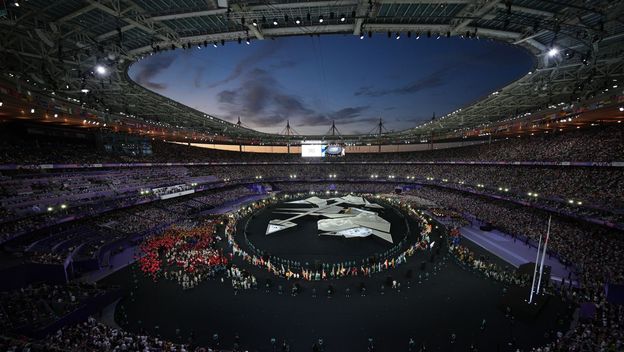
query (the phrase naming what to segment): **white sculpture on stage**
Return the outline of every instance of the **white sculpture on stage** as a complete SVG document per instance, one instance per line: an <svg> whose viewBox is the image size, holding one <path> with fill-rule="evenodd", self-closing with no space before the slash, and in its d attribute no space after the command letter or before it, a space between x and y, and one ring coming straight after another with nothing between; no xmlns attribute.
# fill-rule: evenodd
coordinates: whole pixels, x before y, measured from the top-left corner
<svg viewBox="0 0 624 352"><path fill-rule="evenodd" d="M379 216L376 212L355 207L356 206L371 209L383 209L383 206L369 202L361 197L349 195L344 197L325 199L315 197L289 202L289 204L299 204L314 205L310 208L281 208L275 213L295 215L293 217L283 220L276 219L270 220L265 234L267 235L298 225L291 220L306 216L321 216L326 218L317 221L319 234L329 236L341 236L346 238L363 237L373 235L392 243L392 237L390 233L390 223Z"/></svg>

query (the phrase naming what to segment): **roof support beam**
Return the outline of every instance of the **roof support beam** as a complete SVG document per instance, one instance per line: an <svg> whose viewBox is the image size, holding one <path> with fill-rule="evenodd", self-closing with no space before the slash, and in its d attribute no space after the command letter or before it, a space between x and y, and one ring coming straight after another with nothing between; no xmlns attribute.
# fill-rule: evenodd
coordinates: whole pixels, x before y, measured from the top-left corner
<svg viewBox="0 0 624 352"><path fill-rule="evenodd" d="M317 1L305 2L279 3L267 5L258 5L250 6L246 7L247 10L256 11L268 10L283 9L296 9L318 7L329 7L350 6L354 6L358 4L358 0L338 0L336 1Z"/></svg>
<svg viewBox="0 0 624 352"><path fill-rule="evenodd" d="M546 17L554 17L556 13L554 13L547 11L529 8L515 5L511 5L511 8L512 12L519 12L531 15ZM501 9L507 10L507 5L505 4L500 3L496 5L496 8Z"/></svg>
<svg viewBox="0 0 624 352"><path fill-rule="evenodd" d="M310 8L319 7L354 6L358 4L358 0L343 0L341 1L321 1L301 3L288 3L265 5L246 6L240 10L247 12L253 11L273 11L281 9L298 9L304 7ZM149 17L149 20L154 22L161 21L189 18L208 16L219 15L227 13L227 9L216 9L212 10L195 11L175 14Z"/></svg>
<svg viewBox="0 0 624 352"><path fill-rule="evenodd" d="M529 39L525 41L527 42L526 43L534 47L540 51L541 52L542 52L546 51L547 47L543 44L534 39Z"/></svg>
<svg viewBox="0 0 624 352"><path fill-rule="evenodd" d="M54 22L56 23L60 23L68 21L72 19L80 16L95 9L96 5L92 3L76 11L62 17Z"/></svg>
<svg viewBox="0 0 624 352"><path fill-rule="evenodd" d="M275 36L292 35L312 34L331 33L347 33L352 31L353 26L349 24L343 24L339 25L329 25L307 26L288 27L278 28L268 28L263 31L267 35Z"/></svg>
<svg viewBox="0 0 624 352"><path fill-rule="evenodd" d="M118 34L120 32L117 30L113 30L108 32L107 32L96 37L96 41L102 41L108 38ZM120 28L121 32L125 32L136 27L136 25L134 24L129 24Z"/></svg>
<svg viewBox="0 0 624 352"><path fill-rule="evenodd" d="M258 27L251 24L246 24L246 26L254 35L258 40L263 40L265 39L263 34L259 29Z"/></svg>
<svg viewBox="0 0 624 352"><path fill-rule="evenodd" d="M383 4L432 4L437 5L444 4L442 5L451 4L466 4L473 3L473 0L377 0L376 3Z"/></svg>
<svg viewBox="0 0 624 352"><path fill-rule="evenodd" d="M455 32L460 32L474 20L479 18L486 14L496 6L501 0L493 0L488 2L480 7L474 9L474 11L469 12L469 10L464 14L462 13L458 16L463 17L469 17L464 20L457 25L454 29ZM470 4L466 7L471 6Z"/></svg>
<svg viewBox="0 0 624 352"><path fill-rule="evenodd" d="M196 11L192 12L182 13L168 15L154 16L149 18L148 20L156 22L159 21L163 21L180 19L197 17L217 15L226 13L228 9L218 9L214 10Z"/></svg>
<svg viewBox="0 0 624 352"><path fill-rule="evenodd" d="M245 23L244 26L250 31L251 31L258 40L264 40L264 36L263 34L257 26L250 23ZM241 15L241 19L244 15L245 11L239 4L235 4L230 7L231 11Z"/></svg>
<svg viewBox="0 0 624 352"><path fill-rule="evenodd" d="M356 12L356 18L353 31L353 35L359 36L361 33L364 20L369 14L369 12L372 12L372 7L369 3L369 0L359 0L357 5Z"/></svg>
<svg viewBox="0 0 624 352"><path fill-rule="evenodd" d="M153 34L159 38L165 40L170 40L170 38L158 33L153 29L149 27L131 19L123 17L123 20L148 33ZM98 9L113 16L120 16L115 10L108 7L93 0L88 1Z"/></svg>

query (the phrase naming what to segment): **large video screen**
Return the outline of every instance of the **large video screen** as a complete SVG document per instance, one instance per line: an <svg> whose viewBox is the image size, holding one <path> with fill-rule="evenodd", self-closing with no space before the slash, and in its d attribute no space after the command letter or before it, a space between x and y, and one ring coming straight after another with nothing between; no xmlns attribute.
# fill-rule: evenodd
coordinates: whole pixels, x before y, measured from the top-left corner
<svg viewBox="0 0 624 352"><path fill-rule="evenodd" d="M325 153L327 157L341 157L345 155L345 148L339 145L328 145L326 149L326 153Z"/></svg>
<svg viewBox="0 0 624 352"><path fill-rule="evenodd" d="M316 144L302 144L301 147L301 156L304 157L325 157L326 145Z"/></svg>
<svg viewBox="0 0 624 352"><path fill-rule="evenodd" d="M342 146L335 144L329 144L331 145L316 143L305 143L301 145L301 157L314 157L318 158L331 157L341 157L345 155L345 150Z"/></svg>

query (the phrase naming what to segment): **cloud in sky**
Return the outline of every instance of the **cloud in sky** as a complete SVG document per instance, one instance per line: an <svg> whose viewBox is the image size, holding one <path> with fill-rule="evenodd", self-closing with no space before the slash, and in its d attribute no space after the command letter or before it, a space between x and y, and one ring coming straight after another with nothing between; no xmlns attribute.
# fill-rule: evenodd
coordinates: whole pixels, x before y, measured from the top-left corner
<svg viewBox="0 0 624 352"><path fill-rule="evenodd" d="M370 107L366 106L347 107L335 111L325 112L319 111L309 106L301 97L287 92L270 73L265 70L256 68L245 75L239 88L233 90L225 89L216 94L221 110L226 112L228 119L233 120L240 116L244 116L245 123L253 127L272 127L281 126L287 120L293 121L293 125L298 127L307 126L330 125L332 121L345 124L361 122L370 118L361 116Z"/></svg>
<svg viewBox="0 0 624 352"><path fill-rule="evenodd" d="M238 79L247 68L253 67L260 62L276 54L281 46L281 42L277 41L270 41L268 45L263 45L260 49L255 51L241 59L231 72L223 79L219 80L208 85L208 89L215 88Z"/></svg>
<svg viewBox="0 0 624 352"><path fill-rule="evenodd" d="M425 90L432 90L446 84L447 83L443 74L435 73L436 74L431 74L421 79L416 80L400 87L387 89L378 89L368 86L359 88L354 94L358 96L379 97L394 94L398 95L411 94L415 94Z"/></svg>
<svg viewBox="0 0 624 352"><path fill-rule="evenodd" d="M167 70L172 64L176 57L172 55L161 54L147 60L141 65L139 71L135 74L133 78L135 82L147 88L155 90L163 90L167 88L167 84L163 83L155 82L152 80L161 73Z"/></svg>
<svg viewBox="0 0 624 352"><path fill-rule="evenodd" d="M456 69L456 65L447 65L409 83L393 88L376 88L369 86L363 86L356 90L354 94L356 96L381 97L388 95L403 95L420 93L424 90L432 90L450 83L452 82L451 75Z"/></svg>

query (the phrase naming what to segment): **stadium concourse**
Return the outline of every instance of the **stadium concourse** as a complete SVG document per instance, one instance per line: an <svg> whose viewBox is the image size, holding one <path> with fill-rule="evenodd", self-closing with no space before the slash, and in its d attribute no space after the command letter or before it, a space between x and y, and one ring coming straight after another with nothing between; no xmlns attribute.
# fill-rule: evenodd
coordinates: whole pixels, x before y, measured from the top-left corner
<svg viewBox="0 0 624 352"><path fill-rule="evenodd" d="M403 351L624 352L624 46L623 1L445 0L238 1L232 0L21 0L0 2L0 351L267 351Z"/></svg>

